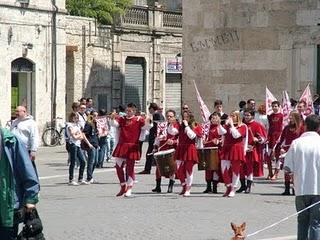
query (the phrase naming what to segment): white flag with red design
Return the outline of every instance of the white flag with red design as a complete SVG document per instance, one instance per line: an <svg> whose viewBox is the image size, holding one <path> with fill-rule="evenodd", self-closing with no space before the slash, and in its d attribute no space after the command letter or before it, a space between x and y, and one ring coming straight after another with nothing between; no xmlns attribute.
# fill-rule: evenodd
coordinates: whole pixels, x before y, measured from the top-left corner
<svg viewBox="0 0 320 240"><path fill-rule="evenodd" d="M103 116L100 117L98 117L96 118L97 128L98 132L100 137L107 136L109 128L108 130L107 119L107 118Z"/></svg>
<svg viewBox="0 0 320 240"><path fill-rule="evenodd" d="M199 92L196 84L194 80L194 84L197 96L197 100L199 105L202 118L202 119L204 123L200 126L202 126L203 132L206 136L209 132L210 125L209 118L211 114L208 108L204 102Z"/></svg>
<svg viewBox="0 0 320 240"><path fill-rule="evenodd" d="M306 102L306 109L304 113L305 116L307 116L314 113L313 101L310 88L310 84L308 84L306 88L300 98L299 101L303 101L302 100Z"/></svg>
<svg viewBox="0 0 320 240"><path fill-rule="evenodd" d="M166 136L167 122L165 121L163 122L157 122L157 136L158 138L161 134L162 135Z"/></svg>
<svg viewBox="0 0 320 240"><path fill-rule="evenodd" d="M277 100L267 87L266 88L266 104L265 102L266 108L266 114L268 115L272 114L273 110L272 112L272 103L273 101L277 101Z"/></svg>
<svg viewBox="0 0 320 240"><path fill-rule="evenodd" d="M283 120L283 126L286 126L289 122L289 116L290 112L294 109L292 109L290 99L287 91L283 91L282 94L282 104Z"/></svg>

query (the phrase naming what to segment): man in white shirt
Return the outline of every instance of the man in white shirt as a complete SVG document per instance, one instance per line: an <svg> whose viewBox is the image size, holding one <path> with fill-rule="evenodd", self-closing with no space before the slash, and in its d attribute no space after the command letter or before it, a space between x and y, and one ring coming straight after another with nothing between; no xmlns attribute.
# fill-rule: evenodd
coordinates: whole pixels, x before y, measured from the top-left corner
<svg viewBox="0 0 320 240"><path fill-rule="evenodd" d="M285 171L293 173L296 197L296 209L299 211L319 201L319 203L311 208L303 212L298 215L298 233L297 240L320 239L320 164L320 137L317 131L319 130L320 122L320 117L314 114L308 116L305 120L305 133L302 134L301 137L293 141L285 157Z"/></svg>

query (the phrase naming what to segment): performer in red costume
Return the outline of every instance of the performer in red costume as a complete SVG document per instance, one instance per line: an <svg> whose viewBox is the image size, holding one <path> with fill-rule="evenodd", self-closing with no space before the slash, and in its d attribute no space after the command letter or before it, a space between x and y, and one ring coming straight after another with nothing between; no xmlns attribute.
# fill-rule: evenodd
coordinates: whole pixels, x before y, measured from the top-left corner
<svg viewBox="0 0 320 240"><path fill-rule="evenodd" d="M197 138L201 139L202 135L202 130L201 126L196 123L193 114L189 111L183 111L182 116L183 120L179 129L178 145L176 150L175 157L177 165L177 171L178 177L181 181L182 189L180 195L186 196L190 196L190 191L193 179L193 168L194 164L198 163L198 157L196 147L196 142Z"/></svg>
<svg viewBox="0 0 320 240"><path fill-rule="evenodd" d="M289 123L283 130L280 139L279 143L277 143L276 150L276 157L279 158L279 154L282 159L283 159L283 157L288 150L293 140L294 140L299 137L304 131L303 122L302 117L300 113L296 111L292 111L289 116ZM285 172L285 191L281 194L284 195L290 195L290 182L292 182L292 176ZM293 196L294 194L294 189L293 191ZM280 170L280 165L279 168Z"/></svg>
<svg viewBox="0 0 320 240"><path fill-rule="evenodd" d="M167 110L166 113L166 117L167 121L166 125L157 135L154 145L155 151L159 150L163 151L165 150L174 149L177 147L177 143L179 130L179 124L176 119L176 112L173 110ZM153 192L161 193L161 177L160 172L158 166L156 169L156 188L152 189ZM172 194L173 189L175 174L173 174L173 175L168 178L170 178L167 192ZM160 126L158 126L158 129L160 129Z"/></svg>
<svg viewBox="0 0 320 240"><path fill-rule="evenodd" d="M118 178L120 182L121 188L119 192L116 196L120 196L124 195L127 197L131 196L133 184L135 179L134 173L134 169L135 161L140 159L139 141L139 137L142 129L150 130L150 119L148 116L145 120L142 116L135 116L136 110L135 104L131 103L127 105L126 111L126 115L116 119L114 114L111 115L111 120L110 124L115 127L119 127L119 138L118 143L113 153L113 156L117 164L115 165ZM124 167L126 167L127 179L125 179Z"/></svg>
<svg viewBox="0 0 320 240"><path fill-rule="evenodd" d="M235 197L235 187L237 187L239 180L240 167L242 162L245 162L245 156L247 129L246 125L242 123L239 111L232 111L227 121L225 126L226 132L224 142L222 149L222 153L223 157L221 163L221 167L223 179L226 186L226 191L223 196L226 197Z"/></svg>
<svg viewBox="0 0 320 240"><path fill-rule="evenodd" d="M246 193L250 193L253 180L254 172L256 176L263 176L263 163L261 157L262 153L258 151L262 151L262 148L257 145L262 144L266 141L266 131L263 125L254 120L255 112L246 108L244 111L244 122L247 126L248 130L248 145L246 153L246 161L242 164L240 173L240 177L241 187L235 192L240 193L244 191ZM245 180L247 176L247 181Z"/></svg>
<svg viewBox="0 0 320 240"><path fill-rule="evenodd" d="M221 121L220 114L216 112L215 112L211 114L209 118L210 122L210 126L208 134L203 138L205 138L204 143L204 147L218 147L218 155L219 159L221 159L222 137L222 135L226 133L226 131L221 125ZM205 178L207 185L207 187L203 193L217 193L217 186L220 180L221 181L222 181L221 177L221 169L217 170L206 170L205 173ZM212 182L212 186L211 188L211 184Z"/></svg>
<svg viewBox="0 0 320 240"><path fill-rule="evenodd" d="M266 160L267 160L268 169L269 173L268 175L268 179L277 179L279 169L276 168L275 172L273 175L272 164L272 159L274 155L274 149L277 142L280 138L281 133L283 128L283 115L280 111L280 104L278 101L274 101L273 103L272 101L272 107L273 113L269 115L268 116L269 127L268 132L268 151Z"/></svg>

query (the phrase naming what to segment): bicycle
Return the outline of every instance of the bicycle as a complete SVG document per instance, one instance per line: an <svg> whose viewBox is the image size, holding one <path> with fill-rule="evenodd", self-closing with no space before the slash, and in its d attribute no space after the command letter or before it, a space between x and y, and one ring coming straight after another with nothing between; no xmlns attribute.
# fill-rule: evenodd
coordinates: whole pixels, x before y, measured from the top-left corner
<svg viewBox="0 0 320 240"><path fill-rule="evenodd" d="M63 145L65 141L65 125L57 122L59 121L56 120L60 120L63 118L58 117L52 121L53 125L53 127L51 124L47 124L47 126L42 135L42 140L45 146L48 146L53 147L58 145Z"/></svg>

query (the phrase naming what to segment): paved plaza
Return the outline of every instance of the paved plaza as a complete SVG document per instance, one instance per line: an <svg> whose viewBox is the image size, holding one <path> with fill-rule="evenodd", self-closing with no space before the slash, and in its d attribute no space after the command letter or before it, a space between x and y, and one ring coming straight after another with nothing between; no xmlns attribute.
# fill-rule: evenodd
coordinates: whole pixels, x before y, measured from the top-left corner
<svg viewBox="0 0 320 240"><path fill-rule="evenodd" d="M68 176L67 155L63 147L41 148L38 153L37 164L41 181L40 202L38 206L43 221L46 240L64 240L83 239L87 240L124 239L136 240L153 239L215 240L216 239L227 240L233 237L230 222L239 224L245 221L247 225L247 235L276 222L285 217L295 213L294 196L281 196L283 181L271 183L263 179L256 181L252 194L239 194L232 198L221 198L224 187L220 184L218 190L222 194L205 194L201 192L205 189L204 172L195 171L194 184L191 197L182 197L177 194L181 189L177 180L174 189L174 193L170 194L163 193L157 194L150 192L155 184L154 175L137 175L137 183L134 189L134 196L130 198L118 197L114 196L119 190L119 185L112 163L108 163L106 168L96 170L94 177L100 184L73 186L67 186ZM247 239L295 239L296 227L296 218L294 217L280 224ZM137 165L136 172L141 171L144 165L144 158ZM168 180L164 179L162 189L166 193Z"/></svg>

